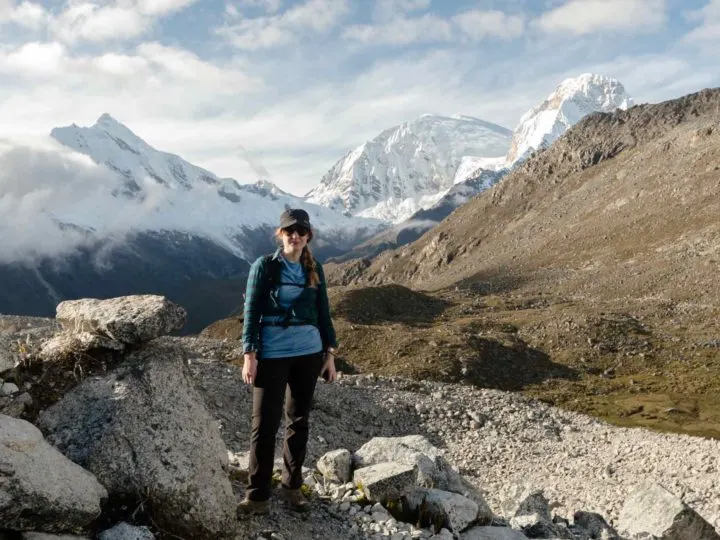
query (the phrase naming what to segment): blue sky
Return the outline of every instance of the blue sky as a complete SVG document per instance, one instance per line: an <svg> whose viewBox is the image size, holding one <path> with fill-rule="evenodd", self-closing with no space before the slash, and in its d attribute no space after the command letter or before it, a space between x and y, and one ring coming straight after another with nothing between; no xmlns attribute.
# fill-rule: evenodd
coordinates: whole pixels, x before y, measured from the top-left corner
<svg viewBox="0 0 720 540"><path fill-rule="evenodd" d="M53 127L73 123L89 126L106 111L158 148L175 153L220 175L251 183L263 169L282 188L300 195L313 187L338 158L384 129L424 113L472 115L514 129L522 113L545 98L564 79L591 71L618 78L637 102L657 102L720 84L720 0L92 0L0 0L0 138L47 134Z"/></svg>

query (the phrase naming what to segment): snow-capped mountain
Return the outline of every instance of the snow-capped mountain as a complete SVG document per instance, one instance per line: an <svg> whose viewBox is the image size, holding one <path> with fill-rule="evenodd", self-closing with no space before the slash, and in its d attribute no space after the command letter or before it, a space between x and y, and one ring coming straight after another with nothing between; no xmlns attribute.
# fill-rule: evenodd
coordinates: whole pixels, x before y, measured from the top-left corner
<svg viewBox="0 0 720 540"><path fill-rule="evenodd" d="M242 307L242 294L249 265L255 258L274 249L272 234L282 211L288 207L306 208L317 232L311 246L320 260L346 251L386 227L382 221L344 215L286 193L266 180L245 186L232 179L221 178L176 156L154 149L125 126L105 114L91 127L72 126L53 129L50 138L29 142L0 140L0 274L0 313L53 316L58 301L81 297L104 297L146 293L162 294L188 308L186 331L196 331Z"/></svg>
<svg viewBox="0 0 720 540"><path fill-rule="evenodd" d="M357 216L370 217L399 223L420 209L432 207L454 184L459 167L469 159L487 159L505 155L509 149L512 134L506 128L468 116L444 117L429 114L383 131L380 135L356 148L335 164L306 198L310 202L325 206Z"/></svg>
<svg viewBox="0 0 720 540"><path fill-rule="evenodd" d="M246 186L230 178L221 179L211 172L191 164L176 155L156 150L125 126L105 113L92 127L79 127L75 125L52 129L51 136L65 146L88 156L96 163L116 172L117 184L102 204L90 205L81 200L71 207L53 208L57 220L100 233L107 222L108 207L135 216L131 226L134 231L178 231L204 237L226 247L239 257L250 259L257 256L257 249L245 239L249 231L276 225L280 213L287 207L301 206L307 210L318 232L318 246L332 244L341 250L382 228L380 221L351 217L322 206L310 204L304 200L284 192L266 179Z"/></svg>
<svg viewBox="0 0 720 540"><path fill-rule="evenodd" d="M565 79L545 101L528 111L521 119L513 135L511 147L506 159L507 165L511 166L525 159L533 152L548 146L584 117L595 112L612 112L617 109L627 109L633 105L633 99L629 96L621 83L615 79L600 75L587 73L575 78Z"/></svg>

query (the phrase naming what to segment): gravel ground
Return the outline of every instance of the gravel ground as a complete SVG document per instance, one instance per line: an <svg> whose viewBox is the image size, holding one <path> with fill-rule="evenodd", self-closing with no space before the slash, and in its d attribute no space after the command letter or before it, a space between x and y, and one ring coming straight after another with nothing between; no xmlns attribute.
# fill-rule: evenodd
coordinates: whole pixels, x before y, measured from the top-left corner
<svg viewBox="0 0 720 540"><path fill-rule="evenodd" d="M614 427L587 416L561 410L516 394L452 384L421 382L361 375L344 377L336 384L319 383L313 413L307 465L313 466L316 459L325 452L339 448L354 450L374 436L426 435L437 447L445 449L447 458L460 472L484 491L488 502L496 514L503 515L503 503L521 486L542 488L558 514L570 519L576 510L595 511L615 523L627 494L640 482L650 479L659 483L681 498L720 531L720 441L680 435L654 433L643 429ZM219 422L228 448L240 458L247 453L250 415L250 389L241 382L239 367L214 360L228 356L227 348L216 340L189 338L169 338L184 340L191 356L190 365L198 386ZM308 538L317 538L311 521L307 526Z"/></svg>

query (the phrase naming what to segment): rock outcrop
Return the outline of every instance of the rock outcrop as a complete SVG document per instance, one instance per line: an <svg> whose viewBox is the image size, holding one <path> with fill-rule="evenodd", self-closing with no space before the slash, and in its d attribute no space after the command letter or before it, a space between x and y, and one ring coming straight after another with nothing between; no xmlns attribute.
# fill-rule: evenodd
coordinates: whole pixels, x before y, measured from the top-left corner
<svg viewBox="0 0 720 540"><path fill-rule="evenodd" d="M124 358L123 363L107 377L86 380L40 417L39 424L51 442L71 459L93 472L108 489L111 496L120 498L139 497L147 503L154 521L168 530L196 538L218 538L232 532L234 521L235 501L229 481L227 452L215 424L185 374L183 364L185 360L182 349L165 343L151 342Z"/></svg>

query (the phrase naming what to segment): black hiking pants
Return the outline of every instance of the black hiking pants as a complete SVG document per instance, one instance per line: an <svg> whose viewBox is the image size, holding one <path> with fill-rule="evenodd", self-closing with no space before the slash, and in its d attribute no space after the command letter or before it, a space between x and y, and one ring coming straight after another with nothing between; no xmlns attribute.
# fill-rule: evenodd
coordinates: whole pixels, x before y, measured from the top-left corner
<svg viewBox="0 0 720 540"><path fill-rule="evenodd" d="M302 467L305 459L309 428L309 414L316 383L323 365L323 353L319 353L294 357L259 360L254 384L251 444L249 460L249 483L246 494L250 500L261 501L269 499L275 452L275 440L285 402L286 427L283 451L282 487L296 490L303 484Z"/></svg>

